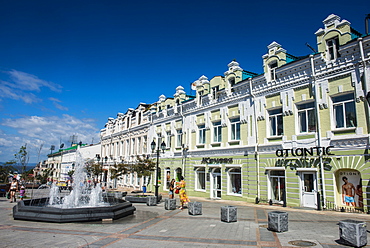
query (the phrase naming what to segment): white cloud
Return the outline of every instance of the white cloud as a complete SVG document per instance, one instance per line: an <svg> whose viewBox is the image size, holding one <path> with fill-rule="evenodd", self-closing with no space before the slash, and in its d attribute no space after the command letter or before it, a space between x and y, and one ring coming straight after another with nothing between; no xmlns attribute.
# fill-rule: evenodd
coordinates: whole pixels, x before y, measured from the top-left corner
<svg viewBox="0 0 370 248"><path fill-rule="evenodd" d="M15 132L0 132L0 147L2 151L0 154L0 161L8 161L14 158L13 154L19 151L19 148L26 143L31 157L30 162L36 162L37 158L37 150L41 144L44 144L40 159L45 160L47 155L50 151L49 149L52 144L59 148L60 142L67 143L71 135L76 135L78 138L77 142L90 143L94 140L95 143L99 141L99 129L94 126L94 121L90 119L81 119L68 115L63 115L62 117L54 116L49 117L31 116L13 119L8 118L3 120L0 124L5 127L16 131L16 134L9 134Z"/></svg>
<svg viewBox="0 0 370 248"><path fill-rule="evenodd" d="M58 109L64 111L68 111L68 108L64 106L63 106L60 104L58 104L62 102L62 101L56 98L50 97L49 100L52 101L54 106Z"/></svg>
<svg viewBox="0 0 370 248"><path fill-rule="evenodd" d="M46 87L55 92L61 92L62 86L58 85L58 84L40 79L37 76L23 72L15 70L11 70L9 71L1 72L9 76L9 81L0 81L0 99L8 98L15 100L21 100L28 104L42 101L32 92L40 92L42 87Z"/></svg>

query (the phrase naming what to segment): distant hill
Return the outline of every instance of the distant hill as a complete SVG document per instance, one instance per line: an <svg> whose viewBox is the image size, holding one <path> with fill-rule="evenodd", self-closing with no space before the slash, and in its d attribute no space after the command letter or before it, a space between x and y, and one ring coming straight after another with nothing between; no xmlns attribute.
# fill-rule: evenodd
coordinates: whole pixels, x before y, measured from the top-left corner
<svg viewBox="0 0 370 248"><path fill-rule="evenodd" d="M28 163L26 167L26 171L32 169L36 166L36 163ZM13 167L19 172L23 169L21 168L22 166L17 165L13 165ZM3 164L5 164L4 162L0 162L1 167Z"/></svg>

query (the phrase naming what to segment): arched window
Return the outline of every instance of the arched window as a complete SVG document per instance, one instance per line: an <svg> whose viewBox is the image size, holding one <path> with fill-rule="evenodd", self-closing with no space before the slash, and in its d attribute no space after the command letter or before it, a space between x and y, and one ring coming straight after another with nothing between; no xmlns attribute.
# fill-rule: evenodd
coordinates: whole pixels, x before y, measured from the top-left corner
<svg viewBox="0 0 370 248"><path fill-rule="evenodd" d="M242 190L241 173L241 169L239 168L233 168L228 171L228 193L231 194L235 194L240 195L242 194Z"/></svg>
<svg viewBox="0 0 370 248"><path fill-rule="evenodd" d="M198 190L204 190L206 189L205 184L206 186L206 176L205 169L204 167L200 167L195 170L195 189Z"/></svg>

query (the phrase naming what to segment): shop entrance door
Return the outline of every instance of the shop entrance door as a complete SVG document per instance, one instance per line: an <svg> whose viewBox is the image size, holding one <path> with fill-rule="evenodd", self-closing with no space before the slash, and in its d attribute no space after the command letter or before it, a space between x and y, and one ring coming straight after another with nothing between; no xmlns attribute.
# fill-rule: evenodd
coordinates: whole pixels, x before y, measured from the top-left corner
<svg viewBox="0 0 370 248"><path fill-rule="evenodd" d="M316 208L317 206L317 187L316 176L316 172L301 172L301 183L302 189L301 187L302 195L302 206L305 207L312 208Z"/></svg>
<svg viewBox="0 0 370 248"><path fill-rule="evenodd" d="M212 191L211 189L212 194L211 198L218 199L222 198L221 197L221 174L220 169L215 169L212 173Z"/></svg>

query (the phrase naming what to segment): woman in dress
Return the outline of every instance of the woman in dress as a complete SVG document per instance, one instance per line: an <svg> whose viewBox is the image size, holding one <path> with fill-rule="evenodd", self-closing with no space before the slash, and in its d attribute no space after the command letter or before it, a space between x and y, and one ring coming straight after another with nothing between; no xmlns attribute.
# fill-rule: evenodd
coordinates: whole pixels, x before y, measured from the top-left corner
<svg viewBox="0 0 370 248"><path fill-rule="evenodd" d="M186 188L185 190L186 184L186 183L183 176L181 176L180 179L180 181L177 186L177 189L179 189L179 194L181 206L180 209L183 209L185 203L191 202L190 201L186 193Z"/></svg>

